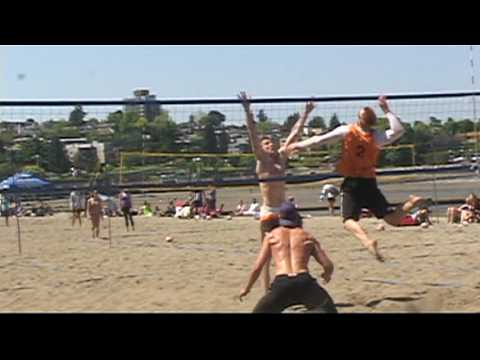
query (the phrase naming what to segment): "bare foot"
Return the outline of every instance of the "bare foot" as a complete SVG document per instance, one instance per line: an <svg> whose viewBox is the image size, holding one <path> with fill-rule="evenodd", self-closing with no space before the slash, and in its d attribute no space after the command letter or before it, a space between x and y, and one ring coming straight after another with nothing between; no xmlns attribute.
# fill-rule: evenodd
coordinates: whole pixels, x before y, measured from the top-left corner
<svg viewBox="0 0 480 360"><path fill-rule="evenodd" d="M367 249L378 261L383 262L385 261L384 257L381 255L378 249L378 243L375 241L374 241L369 245L367 245Z"/></svg>
<svg viewBox="0 0 480 360"><path fill-rule="evenodd" d="M409 212L414 208L419 207L421 204L426 202L426 200L421 197L413 195L409 195L409 200L403 205L402 210L405 212Z"/></svg>

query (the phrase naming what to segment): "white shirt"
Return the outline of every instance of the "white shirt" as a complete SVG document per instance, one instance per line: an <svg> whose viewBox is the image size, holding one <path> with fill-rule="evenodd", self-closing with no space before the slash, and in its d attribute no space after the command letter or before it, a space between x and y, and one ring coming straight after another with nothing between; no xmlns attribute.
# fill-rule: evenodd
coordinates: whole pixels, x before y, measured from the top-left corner
<svg viewBox="0 0 480 360"><path fill-rule="evenodd" d="M375 142L379 147L383 147L396 141L404 134L405 130L398 117L390 112L386 114L386 116L389 122L390 128L385 131L379 131L375 129L373 131ZM320 145L333 143L342 140L348 132L349 128L349 125L342 125L327 133L322 135L314 136L297 144L297 149L304 149L314 145Z"/></svg>
<svg viewBox="0 0 480 360"><path fill-rule="evenodd" d="M336 197L340 194L340 190L335 186L331 184L327 184L323 186L320 197L321 200L325 199L325 197L328 197L330 195L335 198Z"/></svg>
<svg viewBox="0 0 480 360"><path fill-rule="evenodd" d="M73 191L72 191L70 195L70 206L72 210L75 209L81 209L83 206L82 202L82 198L77 192Z"/></svg>
<svg viewBox="0 0 480 360"><path fill-rule="evenodd" d="M248 210L249 213L253 213L261 211L260 210L260 204L258 203L252 203L250 206L250 208Z"/></svg>

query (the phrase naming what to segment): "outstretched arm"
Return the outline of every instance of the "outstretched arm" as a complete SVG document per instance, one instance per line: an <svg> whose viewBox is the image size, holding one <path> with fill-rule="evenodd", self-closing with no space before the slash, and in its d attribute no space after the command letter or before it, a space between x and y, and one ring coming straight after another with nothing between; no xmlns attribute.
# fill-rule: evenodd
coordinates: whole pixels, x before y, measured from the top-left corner
<svg viewBox="0 0 480 360"><path fill-rule="evenodd" d="M327 255L321 247L319 242L315 239L314 238L310 239L312 240L314 244L313 255L316 261L323 267L324 271L325 272L321 275L324 280L328 283L331 279L334 269L334 265Z"/></svg>
<svg viewBox="0 0 480 360"><path fill-rule="evenodd" d="M398 140L405 132L405 130L400 120L396 115L391 112L385 96L381 96L379 99L379 105L385 114L389 122L390 128L384 132L380 132L376 133L376 141L379 146L383 146L388 145Z"/></svg>
<svg viewBox="0 0 480 360"><path fill-rule="evenodd" d="M289 154L295 151L299 151L304 150L312 146L328 144L336 142L342 140L345 135L348 131L348 125L344 125L338 127L331 131L321 135L314 136L306 140L299 142L294 143L289 145L287 151Z"/></svg>
<svg viewBox="0 0 480 360"><path fill-rule="evenodd" d="M288 146L289 146L293 143L298 140L303 132L303 130L305 123L308 118L309 114L312 112L315 107L315 105L313 101L308 101L305 107L305 111L304 112L300 118L294 125L285 143L282 147L281 151L287 151L288 154Z"/></svg>
<svg viewBox="0 0 480 360"><path fill-rule="evenodd" d="M269 236L267 236L263 241L262 247L260 252L258 256L253 269L250 274L248 282L245 288L241 292L239 298L240 300L250 292L251 288L254 284L260 275L263 268L267 261L271 256L270 244L268 240Z"/></svg>
<svg viewBox="0 0 480 360"><path fill-rule="evenodd" d="M265 155L264 151L262 150L259 138L257 131L253 112L251 111L249 98L245 92L241 92L238 96L242 103L246 116L246 123L248 131L249 138L252 148L252 150L258 160L264 157Z"/></svg>

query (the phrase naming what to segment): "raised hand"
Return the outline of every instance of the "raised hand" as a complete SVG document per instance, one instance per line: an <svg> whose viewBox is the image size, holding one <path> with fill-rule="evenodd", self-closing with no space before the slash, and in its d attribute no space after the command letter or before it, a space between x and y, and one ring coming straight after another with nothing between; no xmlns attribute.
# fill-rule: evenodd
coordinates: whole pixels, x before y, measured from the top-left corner
<svg viewBox="0 0 480 360"><path fill-rule="evenodd" d="M310 101L306 103L305 112L307 115L313 111L316 106L314 102L312 101Z"/></svg>
<svg viewBox="0 0 480 360"><path fill-rule="evenodd" d="M242 91L238 96L238 98L242 101L242 105L246 113L249 113L250 111L250 99L246 93Z"/></svg>
<svg viewBox="0 0 480 360"><path fill-rule="evenodd" d="M383 95L378 98L380 108L382 109L384 113L388 113L390 111L386 96L383 96Z"/></svg>

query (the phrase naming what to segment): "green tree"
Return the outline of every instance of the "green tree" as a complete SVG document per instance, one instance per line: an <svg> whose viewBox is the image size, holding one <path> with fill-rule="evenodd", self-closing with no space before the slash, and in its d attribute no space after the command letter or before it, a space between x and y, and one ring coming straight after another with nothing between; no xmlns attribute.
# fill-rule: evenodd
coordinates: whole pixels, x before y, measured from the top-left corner
<svg viewBox="0 0 480 360"><path fill-rule="evenodd" d="M218 147L217 138L213 124L209 124L205 126L203 133L203 142L202 147L204 152L209 153L217 153L218 151Z"/></svg>
<svg viewBox="0 0 480 360"><path fill-rule="evenodd" d="M289 133L295 124L300 118L300 114L298 113L294 113L290 115L289 115L283 125L283 130Z"/></svg>
<svg viewBox="0 0 480 360"><path fill-rule="evenodd" d="M228 153L228 150L230 141L230 137L228 133L226 132L224 128L223 127L222 131L218 137L218 148L220 153Z"/></svg>
<svg viewBox="0 0 480 360"><path fill-rule="evenodd" d="M411 150L407 148L393 149L388 149L388 148L381 152L380 161L379 160L380 166L407 166L412 165L412 157Z"/></svg>
<svg viewBox="0 0 480 360"><path fill-rule="evenodd" d="M38 165L40 167L44 166L46 157L47 151L45 144L36 137L22 144L20 151L24 159L26 159L25 163Z"/></svg>
<svg viewBox="0 0 480 360"><path fill-rule="evenodd" d="M225 120L226 120L226 116L220 112L215 110L211 111L206 115L203 115L200 119L199 121L200 125L204 126L211 125L215 128L220 127Z"/></svg>
<svg viewBox="0 0 480 360"><path fill-rule="evenodd" d="M91 118L89 119L85 122L89 125L94 126L99 124L101 122L96 118Z"/></svg>
<svg viewBox="0 0 480 360"><path fill-rule="evenodd" d="M405 123L403 124L405 131L405 132L403 136L400 139L399 143L402 144L414 144L415 142L415 132L413 128L410 123Z"/></svg>
<svg viewBox="0 0 480 360"><path fill-rule="evenodd" d="M45 169L52 172L59 173L64 173L69 171L71 164L67 156L63 145L58 138L53 138L50 142L46 144L46 156Z"/></svg>
<svg viewBox="0 0 480 360"><path fill-rule="evenodd" d="M51 120L44 124L40 132L40 136L48 139L68 137L80 137L81 135L80 129L76 126L72 126L70 122L65 120L61 119L57 121Z"/></svg>
<svg viewBox="0 0 480 360"><path fill-rule="evenodd" d="M440 129L442 128L442 120L439 119L433 116L432 116L429 118L430 122L430 127Z"/></svg>
<svg viewBox="0 0 480 360"><path fill-rule="evenodd" d="M463 134L474 131L474 122L469 119L466 119L458 121L457 125L458 133L462 133Z"/></svg>
<svg viewBox="0 0 480 360"><path fill-rule="evenodd" d="M324 118L320 116L315 116L309 121L308 126L314 128L319 128L323 130L327 129L326 128L326 126Z"/></svg>
<svg viewBox="0 0 480 360"><path fill-rule="evenodd" d="M177 147L176 141L178 137L178 131L176 123L170 118L168 111L164 111L155 118L153 122L148 124L147 129L151 137L150 141L147 148L150 151L157 151L161 152L176 151Z"/></svg>
<svg viewBox="0 0 480 360"><path fill-rule="evenodd" d="M420 121L415 121L413 128L414 132L414 144L416 148L417 158L419 164L424 164L426 160L426 155L430 152L432 148L431 144L434 136L430 127L424 123Z"/></svg>
<svg viewBox="0 0 480 360"><path fill-rule="evenodd" d="M98 158L96 150L92 149L91 151L79 151L75 154L73 159L73 163L75 167L86 171L89 173L93 173L97 171L98 167Z"/></svg>
<svg viewBox="0 0 480 360"><path fill-rule="evenodd" d="M123 117L123 112L120 110L113 112L108 114L106 122L112 124L119 124Z"/></svg>
<svg viewBox="0 0 480 360"><path fill-rule="evenodd" d="M272 131L274 124L272 121L268 120L266 121L257 123L257 130L259 134L268 134Z"/></svg>
<svg viewBox="0 0 480 360"><path fill-rule="evenodd" d="M257 118L260 123L261 123L265 122L269 120L268 116L266 115L263 109L260 109L257 115Z"/></svg>
<svg viewBox="0 0 480 360"><path fill-rule="evenodd" d="M203 152L204 150L204 138L203 134L199 133L201 134L195 134L191 136L190 140L190 144L188 147L188 151L191 152Z"/></svg>
<svg viewBox="0 0 480 360"><path fill-rule="evenodd" d="M11 131L12 130L8 130L6 131L0 132L0 153L1 153L5 152L7 148L11 146L13 144L13 140L15 137L15 132Z"/></svg>
<svg viewBox="0 0 480 360"><path fill-rule="evenodd" d="M83 109L81 105L76 105L72 111L69 116L69 123L74 126L79 126L83 125L85 116L87 115L87 113L83 111Z"/></svg>
<svg viewBox="0 0 480 360"><path fill-rule="evenodd" d="M446 133L452 136L456 134L458 131L458 125L456 121L452 118L450 116L444 124L443 127L445 129Z"/></svg>
<svg viewBox="0 0 480 360"><path fill-rule="evenodd" d="M133 131L138 133L141 128L142 124L142 121L139 121L140 117L139 113L133 112L126 112L128 113L124 113L119 124L119 128L118 131L123 134L131 133Z"/></svg>
<svg viewBox="0 0 480 360"><path fill-rule="evenodd" d="M341 125L341 124L338 117L336 113L334 113L330 119L329 124L328 130L332 130Z"/></svg>

